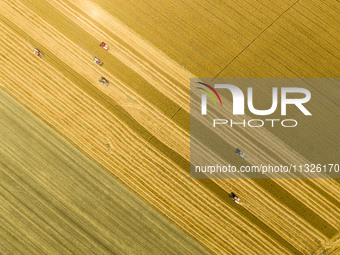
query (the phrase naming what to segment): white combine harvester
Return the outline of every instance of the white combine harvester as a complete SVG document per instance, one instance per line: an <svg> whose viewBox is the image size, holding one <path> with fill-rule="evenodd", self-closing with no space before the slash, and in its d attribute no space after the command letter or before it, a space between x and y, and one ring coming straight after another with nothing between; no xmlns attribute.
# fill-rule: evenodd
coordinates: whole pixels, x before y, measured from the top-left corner
<svg viewBox="0 0 340 255"><path fill-rule="evenodd" d="M233 193L229 194L229 197L235 201L235 202L239 204L240 203L240 199L232 192Z"/></svg>
<svg viewBox="0 0 340 255"><path fill-rule="evenodd" d="M41 58L45 55L41 52L41 51L36 48L34 50L34 54Z"/></svg>
<svg viewBox="0 0 340 255"><path fill-rule="evenodd" d="M240 149L237 148L235 152L236 154L244 159L246 158L245 152L244 154Z"/></svg>

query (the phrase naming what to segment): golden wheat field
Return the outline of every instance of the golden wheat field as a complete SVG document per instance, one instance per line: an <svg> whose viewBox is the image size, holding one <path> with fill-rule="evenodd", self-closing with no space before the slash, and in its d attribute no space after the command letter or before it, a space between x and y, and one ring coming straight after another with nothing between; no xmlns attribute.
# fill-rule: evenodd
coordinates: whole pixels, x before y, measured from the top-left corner
<svg viewBox="0 0 340 255"><path fill-rule="evenodd" d="M248 77L271 78L276 77L335 78L340 76L340 3L336 0L225 1L217 0L137 0L0 0L0 197L0 254L270 254L340 254L340 179L190 179L190 77ZM326 162L339 163L340 152L340 88L327 89L311 87L325 105L322 109L311 103L316 122L298 133L293 130L282 132L261 129L249 133L230 130L225 134L228 139L231 163L240 166L243 162L232 154L234 148L242 145L249 157L248 164L287 162L291 163ZM243 199L239 206L227 197L232 190ZM98 46L103 40L111 47L107 52ZM111 83L107 88L98 81L103 76ZM32 52L36 48L45 54L41 59ZM104 62L103 66L95 65L94 56Z"/></svg>

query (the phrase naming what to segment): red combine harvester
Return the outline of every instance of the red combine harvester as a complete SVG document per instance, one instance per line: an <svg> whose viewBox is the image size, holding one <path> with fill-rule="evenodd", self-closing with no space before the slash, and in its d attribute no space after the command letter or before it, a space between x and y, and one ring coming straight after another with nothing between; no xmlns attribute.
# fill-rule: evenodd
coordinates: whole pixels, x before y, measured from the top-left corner
<svg viewBox="0 0 340 255"><path fill-rule="evenodd" d="M99 46L103 48L104 50L108 51L109 49L109 47L106 43L102 42Z"/></svg>

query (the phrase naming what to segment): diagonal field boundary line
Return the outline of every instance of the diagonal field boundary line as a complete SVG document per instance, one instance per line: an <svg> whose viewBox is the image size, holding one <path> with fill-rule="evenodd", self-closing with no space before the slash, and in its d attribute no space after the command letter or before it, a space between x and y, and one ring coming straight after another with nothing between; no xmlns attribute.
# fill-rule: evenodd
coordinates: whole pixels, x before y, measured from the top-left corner
<svg viewBox="0 0 340 255"><path fill-rule="evenodd" d="M212 81L218 76L231 64L248 48L251 44L267 30L281 17L288 11L297 4L300 0L298 0L295 2L280 15L270 24L259 34L239 53L225 66L215 75L211 81Z"/></svg>
<svg viewBox="0 0 340 255"><path fill-rule="evenodd" d="M222 72L237 58L253 43L256 39L260 36L269 28L282 16L299 2L301 0L298 0L295 2L281 14L270 24L258 35L238 54L220 71L215 75L211 81L212 81ZM185 103L183 103L177 111L173 114L169 120L165 123L151 136L149 140L145 142L144 146L141 147L139 153L146 145L146 144L150 142L164 127L166 125L170 122L173 118L182 108ZM136 156L138 154L137 152Z"/></svg>

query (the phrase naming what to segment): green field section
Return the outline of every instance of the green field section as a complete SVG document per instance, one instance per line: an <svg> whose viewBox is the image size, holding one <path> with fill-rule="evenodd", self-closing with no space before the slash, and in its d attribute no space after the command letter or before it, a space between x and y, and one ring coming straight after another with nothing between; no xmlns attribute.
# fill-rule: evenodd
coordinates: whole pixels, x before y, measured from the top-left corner
<svg viewBox="0 0 340 255"><path fill-rule="evenodd" d="M0 224L0 254L135 254L210 254L204 248L180 229L173 223L154 209L104 169L92 161L43 122L23 107L6 93L0 89Z"/></svg>

